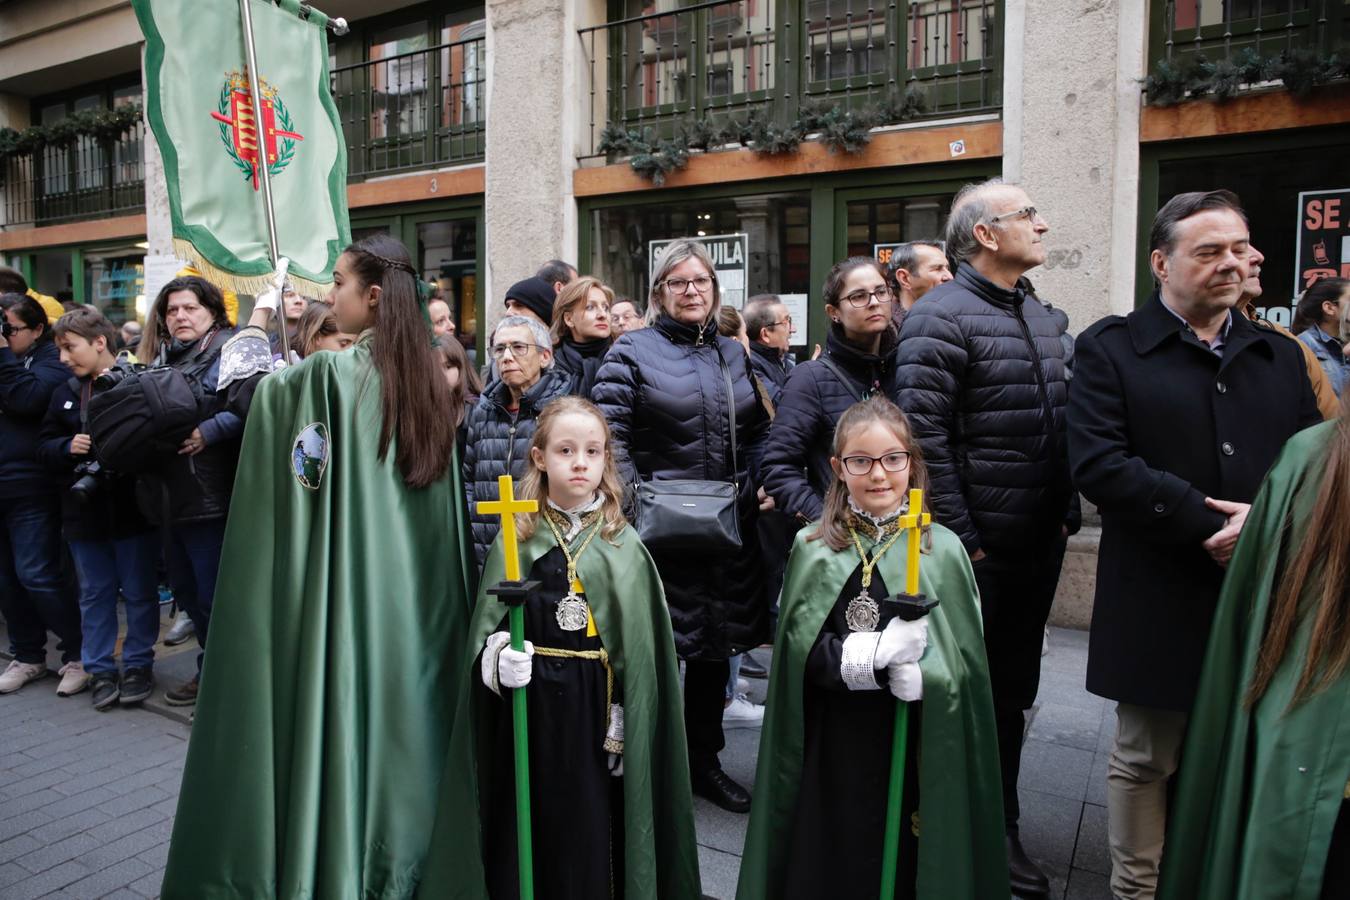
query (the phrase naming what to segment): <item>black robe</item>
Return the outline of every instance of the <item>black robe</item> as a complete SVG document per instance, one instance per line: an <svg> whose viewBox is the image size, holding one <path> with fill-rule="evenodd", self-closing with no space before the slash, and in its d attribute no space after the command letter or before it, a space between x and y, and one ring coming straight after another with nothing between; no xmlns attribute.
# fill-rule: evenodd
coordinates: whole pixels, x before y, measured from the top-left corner
<svg viewBox="0 0 1350 900"><path fill-rule="evenodd" d="M604 744L607 729L606 670L599 660L549 657L536 652L527 693L534 873L537 895L552 900L595 900L616 896L624 882L623 778L611 776ZM491 898L502 900L519 896L517 871L513 722L508 698L497 698L479 681L477 686L497 713L490 745L498 774L482 798L486 872ZM603 649L599 636L587 636L586 629L570 632L560 629L555 618L556 604L567 592L566 561L561 549L555 546L531 566L527 579L541 581L541 587L525 607L525 638L538 647L590 652ZM616 682L611 703L623 703ZM504 615L498 630L509 629Z"/></svg>
<svg viewBox="0 0 1350 900"><path fill-rule="evenodd" d="M889 692L885 670L874 673L881 690L852 691L840 676L843 640L853 633L845 622L846 607L862 591L860 563L847 580L806 659L803 697L804 745L801 783L791 836L784 898L858 900L878 896L897 699ZM921 738L922 700L909 704L909 723L896 898L914 898L917 859L916 814L919 805L917 759ZM875 572L867 594L881 604L880 631L895 616L894 605L882 602L889 593L880 574Z"/></svg>

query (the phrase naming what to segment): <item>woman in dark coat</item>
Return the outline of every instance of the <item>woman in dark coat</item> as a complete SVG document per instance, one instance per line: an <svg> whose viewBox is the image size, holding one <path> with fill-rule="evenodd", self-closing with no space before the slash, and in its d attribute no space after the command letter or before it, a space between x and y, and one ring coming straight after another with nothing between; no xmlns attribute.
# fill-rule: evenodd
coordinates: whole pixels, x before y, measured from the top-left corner
<svg viewBox="0 0 1350 900"><path fill-rule="evenodd" d="M734 480L740 490L741 535L748 536L743 550L717 558L653 552L671 613L678 655L686 661L685 716L693 789L727 810L748 811L750 794L722 771L717 755L724 745L722 718L730 657L759 645L768 635L768 607L762 584L762 568L755 539L757 506L751 475L755 471L770 421L755 392L745 352L734 340L716 335L720 295L710 258L701 244L683 239L668 247L654 274L646 329L626 333L613 345L599 371L591 394L611 425L621 475L626 481L679 479ZM736 424L734 467L725 382L718 356L727 364L732 383Z"/></svg>
<svg viewBox="0 0 1350 900"><path fill-rule="evenodd" d="M894 300L880 266L873 258L852 257L834 265L823 287L826 311L831 323L824 352L816 359L797 365L790 373L781 394L762 463L762 483L777 507L800 527L820 517L825 490L834 479L829 462L835 428L844 411L860 400L875 394L895 396L897 333L890 320Z"/></svg>
<svg viewBox="0 0 1350 900"><path fill-rule="evenodd" d="M563 288L554 305L551 326L551 335L554 346L554 365L558 371L568 376L570 382L569 393L589 400L598 369L611 344L612 334L609 311L614 297L612 289L596 278L587 276L574 279Z"/></svg>

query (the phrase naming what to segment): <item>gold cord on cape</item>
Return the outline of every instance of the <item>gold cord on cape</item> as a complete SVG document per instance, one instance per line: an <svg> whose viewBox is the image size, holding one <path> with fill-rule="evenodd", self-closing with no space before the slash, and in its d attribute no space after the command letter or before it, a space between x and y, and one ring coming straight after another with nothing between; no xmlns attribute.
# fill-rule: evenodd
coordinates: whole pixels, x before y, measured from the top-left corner
<svg viewBox="0 0 1350 900"><path fill-rule="evenodd" d="M862 587L865 591L871 584L873 570L880 559L897 541L905 529L897 528L885 541L874 548L874 552L870 559L863 547L855 526L850 522L848 529L862 564ZM884 533L878 528L879 532L875 540L879 541Z"/></svg>
<svg viewBox="0 0 1350 900"><path fill-rule="evenodd" d="M566 574L569 590L575 590L575 585L577 581L577 561L603 526L603 517L597 515L597 520L591 528L591 532L582 543L574 555L547 509L542 517L552 533L565 558L567 567Z"/></svg>

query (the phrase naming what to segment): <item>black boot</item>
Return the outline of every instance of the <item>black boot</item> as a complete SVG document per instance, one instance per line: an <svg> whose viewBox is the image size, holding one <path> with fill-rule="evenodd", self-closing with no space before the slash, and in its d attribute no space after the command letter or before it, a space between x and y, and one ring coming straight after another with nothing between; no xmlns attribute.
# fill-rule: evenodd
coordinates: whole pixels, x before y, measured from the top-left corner
<svg viewBox="0 0 1350 900"><path fill-rule="evenodd" d="M706 798L724 810L737 813L747 813L750 809L751 797L748 791L733 780L721 768L714 768L691 774L693 793Z"/></svg>
<svg viewBox="0 0 1350 900"><path fill-rule="evenodd" d="M1023 897L1043 897L1048 895L1050 886L1048 877L1028 856L1021 844L1016 828L1006 832L1005 843L1008 860L1011 887L1014 894Z"/></svg>

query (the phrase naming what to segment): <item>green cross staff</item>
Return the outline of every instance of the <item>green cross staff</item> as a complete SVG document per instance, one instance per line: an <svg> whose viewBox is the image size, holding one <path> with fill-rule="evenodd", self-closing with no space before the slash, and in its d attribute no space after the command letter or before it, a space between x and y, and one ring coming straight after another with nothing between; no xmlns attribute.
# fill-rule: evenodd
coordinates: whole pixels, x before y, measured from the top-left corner
<svg viewBox="0 0 1350 900"><path fill-rule="evenodd" d="M478 502L477 510L480 514L500 516L506 580L487 591L509 606L509 627L512 650L524 651L524 604L527 598L538 586L538 582L521 582L515 514L537 512L538 501L514 498L512 476L499 476L499 500ZM527 696L524 688L515 688L512 693L519 887L521 900L533 900L532 836L529 779L529 756L527 710Z"/></svg>
<svg viewBox="0 0 1350 900"><path fill-rule="evenodd" d="M908 704L897 700L898 705L893 735L893 745L887 797L887 811L883 845L880 900L894 900L899 848L904 771L907 752ZM919 593L920 540L923 528L931 524L931 515L923 511L922 490L912 489L909 493L908 512L900 518L900 528L908 529L907 542L906 591L891 598L886 601L898 604L897 615L905 621L913 621L927 614L937 605L937 598L930 599Z"/></svg>

